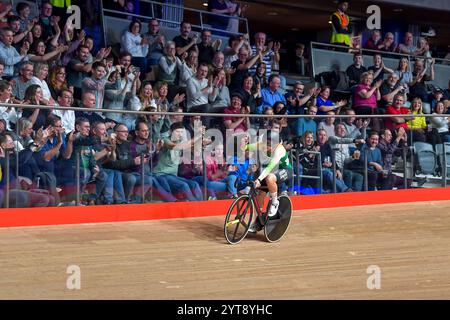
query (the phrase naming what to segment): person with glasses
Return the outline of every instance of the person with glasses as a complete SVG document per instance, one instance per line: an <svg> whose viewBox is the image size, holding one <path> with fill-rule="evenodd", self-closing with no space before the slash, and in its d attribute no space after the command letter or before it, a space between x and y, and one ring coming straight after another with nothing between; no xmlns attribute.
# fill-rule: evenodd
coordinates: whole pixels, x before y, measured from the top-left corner
<svg viewBox="0 0 450 320"><path fill-rule="evenodd" d="M57 100L63 90L69 90L73 93L73 87L69 87L68 84L66 77L66 70L64 66L54 66L50 71L48 77L48 84L51 95L54 100Z"/></svg>

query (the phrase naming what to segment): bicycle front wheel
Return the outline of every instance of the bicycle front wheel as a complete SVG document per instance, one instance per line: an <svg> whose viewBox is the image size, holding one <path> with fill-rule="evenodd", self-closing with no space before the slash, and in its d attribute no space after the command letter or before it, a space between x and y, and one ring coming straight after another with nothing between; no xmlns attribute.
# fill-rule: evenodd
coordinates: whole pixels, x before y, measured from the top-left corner
<svg viewBox="0 0 450 320"><path fill-rule="evenodd" d="M243 240L247 236L248 232L252 219L254 212L254 207L253 202L249 195L242 195L234 200L228 211L225 219L224 228L224 234L226 239L228 243L233 244L237 244Z"/></svg>

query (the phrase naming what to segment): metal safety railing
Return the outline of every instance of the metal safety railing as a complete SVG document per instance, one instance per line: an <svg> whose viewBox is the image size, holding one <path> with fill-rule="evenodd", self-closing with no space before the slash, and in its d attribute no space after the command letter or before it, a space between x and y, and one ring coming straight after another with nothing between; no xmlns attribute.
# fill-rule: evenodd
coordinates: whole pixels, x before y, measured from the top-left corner
<svg viewBox="0 0 450 320"><path fill-rule="evenodd" d="M30 109L53 110L55 109L103 113L104 112L134 115L154 115L156 114L165 116L172 115L194 116L211 117L243 117L242 114L191 113L176 112L155 112L143 111L121 110L96 109L73 107L69 108L57 106L43 106L19 104L6 104L1 104L23 109ZM449 163L447 163L450 156L450 143L445 143L440 146L435 147L436 154L440 157L442 180L442 186L446 187L447 185ZM294 183L299 187L301 178L320 179L320 189L323 190L322 161L320 152L313 152L318 159L318 176L301 175L299 171L298 154L294 162L297 172ZM75 156L75 165L76 203L78 206L81 202L81 194L83 187L80 180L81 172L81 156L78 151ZM407 165L408 163L414 172L414 157L415 150L412 147L410 150L403 150L403 175L405 182L404 187L407 188ZM11 167L10 160L11 151L5 153L6 161L6 171L4 175L6 178L5 190L6 192L5 203L6 208L10 206L10 171ZM275 116L269 115L249 114L245 114L245 117L254 118L286 118L290 119L311 118L311 115L281 115ZM333 117L337 119L343 119L352 117L373 118L390 118L394 115L366 115L362 116L348 115L334 115ZM141 200L145 201L145 195L144 191L146 182L144 178L146 174L142 158L140 170L141 176ZM205 159L202 156L203 172L203 198L207 200L207 183ZM367 162L364 166L365 183L364 190L368 190L367 181ZM16 148L14 152L16 155L16 177L18 177L18 158L19 150ZM446 115L431 114L433 115L424 114L420 115L426 118L441 117ZM334 154L332 158L333 166L333 174L336 175L336 165ZM150 156L150 174L152 174L153 164L153 158ZM336 192L336 179L334 176L333 183L333 192ZM150 133L153 129L153 125L150 120L148 123ZM332 116L326 115L320 115L315 118L327 118ZM415 144L411 136L409 143L411 147ZM18 127L16 124L16 133L19 137ZM149 196L154 197L151 191ZM412 173L414 178L416 172ZM407 154L411 150L411 154ZM154 200L151 197L150 201Z"/></svg>
<svg viewBox="0 0 450 320"><path fill-rule="evenodd" d="M224 14L213 13L208 11L196 9L174 4L159 2L148 0L141 0L142 3L146 3L150 5L150 12L151 16L134 14L126 12L122 12L104 8L104 4L102 7L103 16L105 13L123 16L125 20L128 16L145 20L148 20L154 18L163 23L172 27L175 25L179 27L183 19L186 14L193 14L198 16L199 24L195 23L191 23L194 29L203 30L210 30L214 33L224 34L229 36L238 34L241 35L248 34L249 32L248 20L244 17L232 16ZM239 26L243 25L243 32L238 31L237 33L231 31L215 28L210 25L205 23L207 17L210 19L217 17L231 19L235 19L239 21ZM157 8L162 8L162 10L169 10L180 13L171 18L170 16L163 17L158 17L157 13Z"/></svg>

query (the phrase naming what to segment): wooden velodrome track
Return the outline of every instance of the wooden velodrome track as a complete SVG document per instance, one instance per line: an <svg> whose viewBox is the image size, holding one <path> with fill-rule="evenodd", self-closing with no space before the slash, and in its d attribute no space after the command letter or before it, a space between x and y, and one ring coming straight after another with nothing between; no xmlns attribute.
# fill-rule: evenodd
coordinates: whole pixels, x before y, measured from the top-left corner
<svg viewBox="0 0 450 320"><path fill-rule="evenodd" d="M425 202L299 211L295 212L289 231L281 242L274 244L265 242L263 235L250 236L237 246L226 245L223 234L223 216L131 222L36 227L0 228L0 299L234 299L244 291L246 299L450 299L450 201ZM67 275L66 270L69 265L79 265L81 272L81 290L70 290L66 288ZM381 289L367 289L367 267L377 265L381 272Z"/></svg>

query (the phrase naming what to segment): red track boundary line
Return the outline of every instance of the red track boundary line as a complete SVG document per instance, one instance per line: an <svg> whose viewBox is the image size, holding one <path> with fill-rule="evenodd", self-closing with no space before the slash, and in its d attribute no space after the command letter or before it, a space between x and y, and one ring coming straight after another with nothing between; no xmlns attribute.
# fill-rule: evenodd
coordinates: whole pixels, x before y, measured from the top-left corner
<svg viewBox="0 0 450 320"><path fill-rule="evenodd" d="M71 207L35 208L20 208L0 209L0 227L13 227L93 223L116 222L150 220L201 217L225 215L232 200L222 200L220 201L166 203L130 205L95 206ZM304 210L369 205L450 200L450 188L433 188L431 189L418 189L353 193L346 193L304 196L291 196L294 210Z"/></svg>

